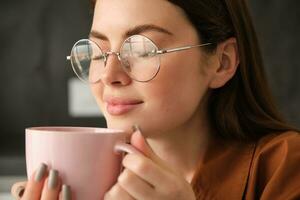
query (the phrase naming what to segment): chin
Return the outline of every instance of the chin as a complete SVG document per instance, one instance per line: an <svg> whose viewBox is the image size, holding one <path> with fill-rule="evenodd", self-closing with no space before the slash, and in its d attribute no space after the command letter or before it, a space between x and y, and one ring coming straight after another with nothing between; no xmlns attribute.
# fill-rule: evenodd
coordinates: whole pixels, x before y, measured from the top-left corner
<svg viewBox="0 0 300 200"><path fill-rule="evenodd" d="M119 129L123 130L127 132L131 132L132 130L132 126L134 125L133 123L123 119L124 120L113 120L109 119L108 121L107 119L107 128L115 129Z"/></svg>
<svg viewBox="0 0 300 200"><path fill-rule="evenodd" d="M130 133L134 130L133 129L132 127L135 125L138 125L142 131L144 136L148 135L148 132L149 128L151 129L151 127L149 127L148 128L149 124L148 122L144 120L131 118L132 119L127 118L117 119L113 119L109 118L111 119L107 119L107 126L108 128L117 129L123 130Z"/></svg>
<svg viewBox="0 0 300 200"><path fill-rule="evenodd" d="M133 125L137 125L139 126L141 130L143 135L146 137L152 137L158 134L160 129L155 126L155 124L145 120L141 121L141 118L140 120L136 120L120 119L118 120L107 120L107 126L108 128L124 130L126 132L130 133L133 131L132 127Z"/></svg>

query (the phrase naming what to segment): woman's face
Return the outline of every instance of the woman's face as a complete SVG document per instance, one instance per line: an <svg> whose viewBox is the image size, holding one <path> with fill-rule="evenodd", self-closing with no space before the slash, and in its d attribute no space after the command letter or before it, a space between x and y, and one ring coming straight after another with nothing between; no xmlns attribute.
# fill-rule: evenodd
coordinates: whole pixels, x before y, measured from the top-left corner
<svg viewBox="0 0 300 200"><path fill-rule="evenodd" d="M92 92L106 119L109 128L117 128L127 130L131 129L131 125L138 124L146 135L158 133L156 132L172 131L190 124L195 118L202 109L202 100L206 93L208 88L209 76L206 57L200 47L193 49L165 54L161 56L160 71L154 79L145 83L132 80L123 70L120 62L116 55L109 56L105 70L101 80L95 84L91 84ZM157 45L159 49L166 48L171 48L189 45L200 44L196 31L186 18L181 9L165 0L153 0L149 1L133 0L98 0L95 9L92 27L92 32L96 32L99 34L91 34L91 39L94 41L106 51L113 51L118 52L124 40L124 34L130 30L135 30L131 33L147 36ZM168 33L154 29L143 30L143 28L137 28L144 25L154 25L168 31Z"/></svg>

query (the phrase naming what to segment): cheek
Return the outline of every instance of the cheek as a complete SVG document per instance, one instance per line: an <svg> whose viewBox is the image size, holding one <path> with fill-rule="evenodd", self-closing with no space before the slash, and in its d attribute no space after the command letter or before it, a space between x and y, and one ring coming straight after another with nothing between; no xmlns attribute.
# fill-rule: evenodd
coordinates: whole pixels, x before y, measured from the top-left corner
<svg viewBox="0 0 300 200"><path fill-rule="evenodd" d="M172 54L166 58L162 59L160 73L158 74L157 85L156 90L153 90L156 96L168 96L174 100L181 101L193 101L193 98L199 99L201 95L202 91L206 89L208 85L208 76L203 73L204 66L203 65L198 58L199 58L199 55L195 53L194 54L190 53L185 54L180 54L176 55L176 53Z"/></svg>
<svg viewBox="0 0 300 200"><path fill-rule="evenodd" d="M149 85L148 90L145 90L145 94L147 95L146 99L149 99L149 107L147 110L150 116L147 116L147 119L151 119L151 124L156 124L158 128L173 128L188 121L196 111L202 98L205 94L207 90L207 78L201 71L201 67L196 60L190 60L188 61L179 59L174 56L174 59L167 59L172 61L163 63L165 64L161 66L161 71L155 80Z"/></svg>

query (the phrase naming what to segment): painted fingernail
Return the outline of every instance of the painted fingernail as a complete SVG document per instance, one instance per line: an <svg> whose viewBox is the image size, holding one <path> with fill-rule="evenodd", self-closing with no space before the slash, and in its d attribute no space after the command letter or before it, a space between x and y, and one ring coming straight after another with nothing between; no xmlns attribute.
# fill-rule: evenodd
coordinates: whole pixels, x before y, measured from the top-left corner
<svg viewBox="0 0 300 200"><path fill-rule="evenodd" d="M48 182L48 188L51 189L55 189L58 181L58 171L56 170L52 170L54 169L50 170L50 172Z"/></svg>
<svg viewBox="0 0 300 200"><path fill-rule="evenodd" d="M36 173L35 177L35 181L37 182L41 181L45 174L47 167L47 165L43 163L41 163Z"/></svg>
<svg viewBox="0 0 300 200"><path fill-rule="evenodd" d="M71 191L70 186L64 184L62 187L62 200L71 200Z"/></svg>
<svg viewBox="0 0 300 200"><path fill-rule="evenodd" d="M16 191L16 192L19 198L20 196L20 199L23 195L25 190L25 187L23 186L21 186L17 188Z"/></svg>
<svg viewBox="0 0 300 200"><path fill-rule="evenodd" d="M132 126L132 128L133 132L140 131L141 133L140 127L136 124Z"/></svg>

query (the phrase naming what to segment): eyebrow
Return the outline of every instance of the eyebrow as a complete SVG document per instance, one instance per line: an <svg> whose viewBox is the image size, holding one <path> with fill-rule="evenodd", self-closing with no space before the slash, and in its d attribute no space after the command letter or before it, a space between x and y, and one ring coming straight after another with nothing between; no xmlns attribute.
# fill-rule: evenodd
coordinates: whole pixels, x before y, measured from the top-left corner
<svg viewBox="0 0 300 200"><path fill-rule="evenodd" d="M123 34L123 38L125 38L129 37L133 35L140 34L144 32L150 31L154 31L166 34L172 36L174 34L169 31L159 26L151 24L145 24L143 25L139 25L132 28L127 31ZM109 40L107 36L104 34L98 31L94 30L92 30L89 35L89 37L92 37L107 41Z"/></svg>

